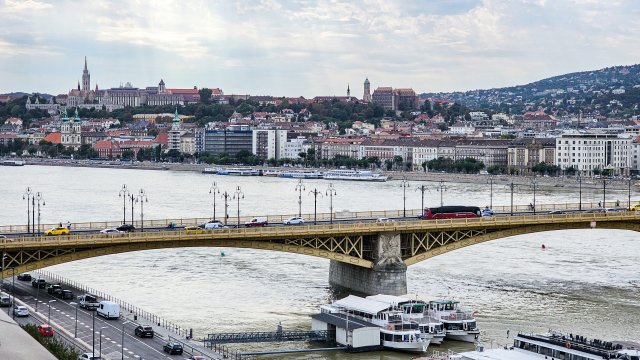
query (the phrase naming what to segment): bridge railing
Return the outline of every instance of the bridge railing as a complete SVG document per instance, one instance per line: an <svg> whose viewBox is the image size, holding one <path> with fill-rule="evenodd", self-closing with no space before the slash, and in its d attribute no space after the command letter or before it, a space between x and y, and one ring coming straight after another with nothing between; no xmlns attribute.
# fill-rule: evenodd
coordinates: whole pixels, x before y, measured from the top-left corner
<svg viewBox="0 0 640 360"><path fill-rule="evenodd" d="M67 236L37 237L26 237L3 239L0 243L5 248L19 248L36 244L40 246L58 246L66 247L79 245L84 246L92 244L99 245L109 244L114 245L153 241L169 241L203 239L220 240L244 240L259 241L263 239L301 237L356 233L371 234L382 232L402 231L445 230L452 228L521 225L530 225L550 223L592 222L605 221L638 220L640 216L637 212L625 211L621 212L599 213L545 214L509 216L501 216L455 219L422 220L374 223L375 222L337 223L332 224L277 227L237 228L227 228L211 230L202 230L195 233L188 231L171 231L139 233L99 234L80 234Z"/></svg>
<svg viewBox="0 0 640 360"><path fill-rule="evenodd" d="M335 221L355 219L374 219L383 217L390 218L400 218L404 216L404 210L389 210L355 211L342 210L332 213L318 213L316 217L318 221L329 221L332 217ZM181 227L185 226L200 225L210 221L213 217L197 217L192 218L155 219L144 220L144 228L158 228L167 227L170 223ZM536 211L546 211L576 209L592 209L601 208L601 202L568 203L536 204ZM122 220L86 222L71 223L71 231L94 230L99 230L116 227L122 225ZM265 216L270 223L280 223L289 218L297 216L297 214L266 215L256 214L249 216L240 216L239 221L237 217L230 214L226 222L230 225L243 224L257 216ZM19 225L0 225L0 233L27 233L27 225L21 224ZM628 208L633 205L639 205L640 201L631 201L630 205L627 201L608 201L605 205L609 208ZM510 205L496 205L492 211L499 213L508 213L512 210ZM530 205L513 205L513 212L532 212ZM421 214L421 209L406 209L406 217L416 217ZM56 223L54 224L41 224L39 230L43 231L66 223ZM302 214L308 223L314 220L314 214ZM137 228L142 228L142 221L134 219L133 225ZM216 218L224 222L224 216Z"/></svg>

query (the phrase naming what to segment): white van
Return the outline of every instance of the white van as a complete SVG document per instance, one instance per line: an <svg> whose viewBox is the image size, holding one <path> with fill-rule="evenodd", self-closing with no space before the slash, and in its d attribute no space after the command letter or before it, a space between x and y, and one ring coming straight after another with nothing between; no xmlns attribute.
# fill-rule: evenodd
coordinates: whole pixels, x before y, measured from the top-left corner
<svg viewBox="0 0 640 360"><path fill-rule="evenodd" d="M98 315L103 317L106 319L115 319L119 318L120 314L120 305L114 302L108 301L100 301L98 306L96 310Z"/></svg>

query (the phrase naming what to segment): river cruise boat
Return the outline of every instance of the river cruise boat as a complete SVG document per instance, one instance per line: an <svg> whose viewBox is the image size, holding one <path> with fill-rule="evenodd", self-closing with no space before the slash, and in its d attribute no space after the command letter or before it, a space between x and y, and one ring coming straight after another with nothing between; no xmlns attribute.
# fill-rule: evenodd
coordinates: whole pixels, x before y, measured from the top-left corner
<svg viewBox="0 0 640 360"><path fill-rule="evenodd" d="M259 176L260 172L257 170L249 168L229 168L227 169L218 169L217 174L218 175L243 176Z"/></svg>
<svg viewBox="0 0 640 360"><path fill-rule="evenodd" d="M25 162L24 161L16 160L4 160L0 162L0 165L5 166L24 166L25 164Z"/></svg>
<svg viewBox="0 0 640 360"><path fill-rule="evenodd" d="M329 314L336 313L345 315L349 318L370 324L369 326L378 328L380 345L387 349L416 353L424 353L428 350L429 341L421 338L421 334L417 323L403 320L402 312L394 309L387 303L351 295L336 301L331 304L321 306L321 312Z"/></svg>
<svg viewBox="0 0 640 360"><path fill-rule="evenodd" d="M284 171L280 173L279 177L285 178L302 179L319 179L323 178L323 174L317 171Z"/></svg>
<svg viewBox="0 0 640 360"><path fill-rule="evenodd" d="M435 300L429 302L427 312L429 316L442 322L445 330L447 339L473 343L477 340L480 332L477 326L474 314L472 311L461 309L458 301L450 300Z"/></svg>
<svg viewBox="0 0 640 360"><path fill-rule="evenodd" d="M206 168L202 170L202 173L207 174L217 174L219 170L218 168Z"/></svg>
<svg viewBox="0 0 640 360"><path fill-rule="evenodd" d="M421 338L430 341L430 344L439 345L444 341L446 333L444 329L444 324L440 321L429 316L428 311L428 304L424 301L411 299L407 297L380 294L366 297L369 299L388 303L402 312L403 320L408 321L413 321L417 322L421 334Z"/></svg>
<svg viewBox="0 0 640 360"><path fill-rule="evenodd" d="M380 174L369 171L363 170L337 169L335 170L330 170L324 173L324 179L331 180L341 180L364 181L383 182L387 181L388 177Z"/></svg>
<svg viewBox="0 0 640 360"><path fill-rule="evenodd" d="M630 345L605 341L597 339L590 339L577 335L553 332L546 334L525 334L521 333L514 337L514 343L512 347L492 349L485 349L481 343L477 344L475 351L465 352L454 354L435 354L429 357L417 358L423 360L530 360L551 359L574 360L603 360L608 359L631 360L640 360L640 344Z"/></svg>

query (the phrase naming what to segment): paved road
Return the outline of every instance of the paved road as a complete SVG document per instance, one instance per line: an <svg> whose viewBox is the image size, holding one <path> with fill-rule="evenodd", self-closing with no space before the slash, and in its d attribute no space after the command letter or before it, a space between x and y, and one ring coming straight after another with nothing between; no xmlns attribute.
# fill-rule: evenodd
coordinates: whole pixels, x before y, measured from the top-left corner
<svg viewBox="0 0 640 360"><path fill-rule="evenodd" d="M103 359L122 359L122 331L124 322L124 359L187 359L191 355L186 353L182 356L165 354L161 349L166 342L158 333L156 337L142 339L134 336L134 330L137 324L131 323L125 323L124 319L108 320L95 316L95 311L88 311L80 308L76 311L78 315L77 328L77 337L83 341L91 347L94 342L94 335L91 329L95 329L95 353L99 353L101 342ZM71 300L63 300L52 296L43 289L38 290L31 286L31 282L21 281L16 280L15 286L16 297L35 309L36 305L36 296L39 296L37 311L47 319L50 313L51 322L56 331L60 331L60 327L64 328L69 334L74 335L76 323L75 319L76 307L70 304ZM15 318L20 323L30 322L34 323L35 318ZM11 289L11 284L5 279L3 291L6 292ZM50 303L51 307L49 310L49 303L52 299L56 301ZM10 308L0 308L5 311Z"/></svg>

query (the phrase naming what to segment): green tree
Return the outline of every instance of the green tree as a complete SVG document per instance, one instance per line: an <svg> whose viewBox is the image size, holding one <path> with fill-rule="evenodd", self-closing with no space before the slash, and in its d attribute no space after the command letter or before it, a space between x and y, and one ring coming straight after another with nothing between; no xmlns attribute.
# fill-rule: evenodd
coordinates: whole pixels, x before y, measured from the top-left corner
<svg viewBox="0 0 640 360"><path fill-rule="evenodd" d="M209 103L212 94L212 90L207 88L203 88L199 90L200 102L203 103Z"/></svg>

